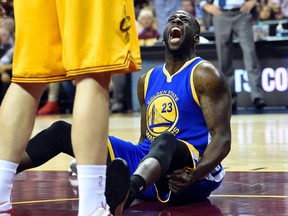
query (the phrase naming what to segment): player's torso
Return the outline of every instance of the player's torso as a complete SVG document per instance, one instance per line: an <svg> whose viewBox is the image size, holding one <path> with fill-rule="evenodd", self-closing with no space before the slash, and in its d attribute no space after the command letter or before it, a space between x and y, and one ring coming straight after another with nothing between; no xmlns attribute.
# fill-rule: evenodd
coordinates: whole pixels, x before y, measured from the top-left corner
<svg viewBox="0 0 288 216"><path fill-rule="evenodd" d="M193 69L204 60L200 58L195 58L185 63L185 64L179 71L172 76L165 69L163 65L155 68L147 74L145 84L145 104L147 109L146 116L146 121L147 127L146 134L146 138L151 141L160 134L165 131L171 131L177 138L193 144L200 153L203 153L208 143L208 131L195 90L193 92Z"/></svg>

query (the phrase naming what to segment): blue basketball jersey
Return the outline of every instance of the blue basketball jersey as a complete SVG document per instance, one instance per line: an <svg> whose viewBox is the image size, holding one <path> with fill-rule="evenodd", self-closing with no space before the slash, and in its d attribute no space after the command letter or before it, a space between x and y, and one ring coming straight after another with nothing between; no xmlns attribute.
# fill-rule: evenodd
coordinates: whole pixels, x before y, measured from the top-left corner
<svg viewBox="0 0 288 216"><path fill-rule="evenodd" d="M151 142L164 131L169 131L173 133L177 139L184 141L189 147L193 160L197 163L199 158L198 151L195 158L193 150L194 148L199 151L200 156L202 156L210 140L209 132L206 124L204 118L194 85L193 78L194 69L204 61L201 57L197 57L186 62L172 77L165 68L165 65L158 66L150 70L146 75L144 86L144 94L146 110L146 136L145 140L137 145L119 139L114 137L109 137L108 147L111 159L119 157L125 159L129 165L131 174L135 171L140 162L149 152ZM212 191L219 187L225 174L224 168L220 164L208 174L205 178L198 181L185 192L191 197L208 197ZM141 196L142 199L153 199L157 197L159 201L164 202L169 201L170 193L159 196L155 186L150 186Z"/></svg>
<svg viewBox="0 0 288 216"><path fill-rule="evenodd" d="M205 122L196 91L194 87L193 76L194 70L198 64L204 61L201 57L197 57L186 62L176 73L171 76L165 68L165 64L154 68L147 73L144 86L144 90L145 104L147 109L146 116L146 125L147 123L146 137L147 141L152 141L163 132L168 131L172 132L176 138L187 142L195 147L202 156L209 142L209 134L207 126Z"/></svg>

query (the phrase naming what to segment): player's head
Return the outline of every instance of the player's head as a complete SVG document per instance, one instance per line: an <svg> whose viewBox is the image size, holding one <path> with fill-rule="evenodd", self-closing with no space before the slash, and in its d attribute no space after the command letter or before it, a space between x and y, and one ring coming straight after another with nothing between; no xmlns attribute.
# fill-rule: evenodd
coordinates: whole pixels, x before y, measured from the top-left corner
<svg viewBox="0 0 288 216"><path fill-rule="evenodd" d="M195 47L197 43L199 43L200 26L198 22L193 15L182 10L178 10L180 11L177 11L168 18L168 21L165 28L163 36L166 47L167 48L169 52L186 52L190 49L195 50Z"/></svg>

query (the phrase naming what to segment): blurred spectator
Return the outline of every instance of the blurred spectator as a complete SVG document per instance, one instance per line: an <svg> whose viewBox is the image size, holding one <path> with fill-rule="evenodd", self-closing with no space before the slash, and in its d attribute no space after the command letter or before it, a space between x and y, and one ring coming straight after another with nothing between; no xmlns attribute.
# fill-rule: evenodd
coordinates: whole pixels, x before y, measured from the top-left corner
<svg viewBox="0 0 288 216"><path fill-rule="evenodd" d="M58 103L59 91L60 87L60 83L58 82L56 83L49 83L48 88L48 97L47 101L44 106L43 106L38 110L37 114L40 115L57 114L61 113L60 112L59 104Z"/></svg>
<svg viewBox="0 0 288 216"><path fill-rule="evenodd" d="M65 82L61 82L61 88L62 86L64 90L67 96L67 97L69 104L69 110L71 114L73 112L73 108L75 95L76 90L75 81L63 81ZM67 111L64 112L68 113Z"/></svg>
<svg viewBox="0 0 288 216"><path fill-rule="evenodd" d="M139 15L140 10L146 7L150 7L151 5L151 1L149 0L134 0L134 6L136 17L140 16Z"/></svg>
<svg viewBox="0 0 288 216"><path fill-rule="evenodd" d="M202 6L207 12L213 15L213 22L215 30L215 38L219 68L225 75L229 84L232 95L232 108L235 112L237 109L237 94L235 90L234 70L233 63L233 34L238 35L239 43L243 53L243 57L245 68L248 74L249 83L251 88L251 99L256 109L262 109L265 105L264 92L261 86L261 69L256 52L252 27L252 16L250 13L253 8L258 4L254 1L237 0L223 1L220 0L209 3L203 0Z"/></svg>
<svg viewBox="0 0 288 216"><path fill-rule="evenodd" d="M8 30L9 34L9 42L13 47L14 45L14 40L15 24L14 19L10 17L4 17L6 18L2 18L1 23L1 27L2 27L7 30Z"/></svg>
<svg viewBox="0 0 288 216"><path fill-rule="evenodd" d="M130 82L130 75L128 74L116 74L112 76L112 92L111 109L110 107L111 113L125 113L128 111L129 105L129 100L131 97L130 93L131 89Z"/></svg>
<svg viewBox="0 0 288 216"><path fill-rule="evenodd" d="M262 20L268 20L272 18L272 10L269 6L268 4L268 0L261 0L259 6L259 19Z"/></svg>
<svg viewBox="0 0 288 216"><path fill-rule="evenodd" d="M9 86L11 81L12 71L12 65L14 49L13 47L6 52L0 60L0 72L1 76L0 93L0 102L2 102L2 100Z"/></svg>
<svg viewBox="0 0 288 216"><path fill-rule="evenodd" d="M206 29L203 24L202 19L202 14L200 14L201 12L201 10L197 10L197 7L194 0L182 0L182 7L181 9L193 15L197 20L200 26L200 32L202 32L206 31ZM201 41L200 42L201 44Z"/></svg>
<svg viewBox="0 0 288 216"><path fill-rule="evenodd" d="M280 6L281 12L284 18L288 18L288 0L280 0Z"/></svg>
<svg viewBox="0 0 288 216"><path fill-rule="evenodd" d="M142 31L138 34L139 42L140 46L149 46L153 45L157 42L160 37L159 33L157 31L154 27L153 23L154 19L153 12L149 9L145 8L141 10L138 17L139 24L143 27Z"/></svg>
<svg viewBox="0 0 288 216"><path fill-rule="evenodd" d="M279 19L288 18L288 0L269 0L269 5L271 9L272 7L273 16L274 14L275 19Z"/></svg>
<svg viewBox="0 0 288 216"><path fill-rule="evenodd" d="M14 0L1 0L2 4L2 6L5 10L5 15L9 17L14 17L13 1Z"/></svg>
<svg viewBox="0 0 288 216"><path fill-rule="evenodd" d="M195 12L195 8L194 1L192 0L182 0L182 10L183 10L193 15L194 16L196 16Z"/></svg>
<svg viewBox="0 0 288 216"><path fill-rule="evenodd" d="M158 26L158 31L160 35L160 37L162 37L167 21L168 17L173 13L178 10L181 9L181 0L154 0L151 2L153 2L156 13L157 20Z"/></svg>
<svg viewBox="0 0 288 216"><path fill-rule="evenodd" d="M1 57L14 45L12 44L11 43L10 38L10 34L8 30L2 27L3 28L0 28L0 56Z"/></svg>
<svg viewBox="0 0 288 216"><path fill-rule="evenodd" d="M67 96L69 104L69 111L72 113L74 101L75 93L75 86L72 81L65 81L63 82L49 83L48 88L48 95L47 102L38 110L37 114L40 115L59 114L61 110L61 109L59 102L60 88L61 86L64 90ZM67 113L67 111L64 112Z"/></svg>

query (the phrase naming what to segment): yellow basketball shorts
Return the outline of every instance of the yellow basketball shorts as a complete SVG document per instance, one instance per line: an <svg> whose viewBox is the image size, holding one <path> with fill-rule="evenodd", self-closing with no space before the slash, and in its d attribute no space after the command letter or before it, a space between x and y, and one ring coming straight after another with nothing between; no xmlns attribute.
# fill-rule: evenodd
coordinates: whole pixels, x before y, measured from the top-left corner
<svg viewBox="0 0 288 216"><path fill-rule="evenodd" d="M26 1L19 0L14 0L14 6L16 29L15 35L16 39L13 64L13 82L40 83L52 82L73 79L74 76L91 73L99 73L103 72L120 73L130 72L141 69L141 64L140 51L136 29L133 1L129 0L33 0Z"/></svg>

